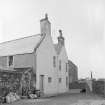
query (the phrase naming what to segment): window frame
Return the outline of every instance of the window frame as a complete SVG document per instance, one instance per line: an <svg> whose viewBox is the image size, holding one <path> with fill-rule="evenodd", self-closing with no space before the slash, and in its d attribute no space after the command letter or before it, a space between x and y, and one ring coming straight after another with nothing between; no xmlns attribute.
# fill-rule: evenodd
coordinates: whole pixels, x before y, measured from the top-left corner
<svg viewBox="0 0 105 105"><path fill-rule="evenodd" d="M53 56L53 66L55 69L56 65L56 56Z"/></svg>
<svg viewBox="0 0 105 105"><path fill-rule="evenodd" d="M60 59L59 62L59 68L60 72L62 68L61 65L62 63Z"/></svg>
<svg viewBox="0 0 105 105"><path fill-rule="evenodd" d="M68 87L68 77L66 75L66 87Z"/></svg>
<svg viewBox="0 0 105 105"><path fill-rule="evenodd" d="M66 72L68 72L68 63L66 63Z"/></svg>
<svg viewBox="0 0 105 105"><path fill-rule="evenodd" d="M59 83L63 82L62 81L62 78L59 78Z"/></svg>
<svg viewBox="0 0 105 105"><path fill-rule="evenodd" d="M12 55L10 56L8 56L8 64L9 68L11 66L13 66L13 60L14 60Z"/></svg>
<svg viewBox="0 0 105 105"><path fill-rule="evenodd" d="M52 78L50 77L48 77L48 83L51 83L52 82Z"/></svg>

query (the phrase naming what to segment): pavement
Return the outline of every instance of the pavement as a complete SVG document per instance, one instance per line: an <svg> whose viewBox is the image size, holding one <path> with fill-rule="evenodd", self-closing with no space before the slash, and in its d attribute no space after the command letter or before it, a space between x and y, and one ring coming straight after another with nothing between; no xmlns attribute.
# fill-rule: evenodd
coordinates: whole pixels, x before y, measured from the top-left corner
<svg viewBox="0 0 105 105"><path fill-rule="evenodd" d="M24 99L14 102L10 104L3 104L6 105L105 105L105 99L103 97L92 94L74 93L65 93L67 94L63 94L56 96L50 97L39 99Z"/></svg>

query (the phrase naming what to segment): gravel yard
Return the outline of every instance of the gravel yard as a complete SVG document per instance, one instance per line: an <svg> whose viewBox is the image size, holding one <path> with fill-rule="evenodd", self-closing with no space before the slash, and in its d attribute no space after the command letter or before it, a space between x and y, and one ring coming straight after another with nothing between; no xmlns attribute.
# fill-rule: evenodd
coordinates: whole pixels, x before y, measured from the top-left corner
<svg viewBox="0 0 105 105"><path fill-rule="evenodd" d="M104 98L96 95L91 94L90 96L89 94L82 94L82 93L67 93L68 94L58 95L58 96L54 96L54 97L42 98L42 99L24 99L19 101L21 101L14 102L10 104L4 104L4 105L102 105L102 104L99 104L100 102L103 102L104 103ZM92 103L92 102L95 103L95 104L89 104ZM96 104L97 102L98 104ZM105 105L105 104L103 104L103 105ZM96 102L96 101L98 101Z"/></svg>

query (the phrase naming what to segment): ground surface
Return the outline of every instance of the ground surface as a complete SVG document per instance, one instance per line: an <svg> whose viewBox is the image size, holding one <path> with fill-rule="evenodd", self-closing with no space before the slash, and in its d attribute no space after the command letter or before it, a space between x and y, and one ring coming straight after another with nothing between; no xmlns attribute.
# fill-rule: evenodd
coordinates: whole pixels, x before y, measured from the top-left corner
<svg viewBox="0 0 105 105"><path fill-rule="evenodd" d="M103 97L91 94L92 95L87 94L77 93L68 93L66 94L60 95L58 96L45 98L39 99L30 99L26 100L26 99L11 103L12 104L3 104L6 105L105 105L105 104L101 104L104 103L105 103L104 99Z"/></svg>

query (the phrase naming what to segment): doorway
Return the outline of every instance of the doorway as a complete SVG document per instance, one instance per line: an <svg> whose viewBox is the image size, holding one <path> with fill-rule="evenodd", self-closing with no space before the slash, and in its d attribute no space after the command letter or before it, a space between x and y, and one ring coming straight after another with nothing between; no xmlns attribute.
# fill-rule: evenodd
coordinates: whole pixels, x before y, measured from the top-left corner
<svg viewBox="0 0 105 105"><path fill-rule="evenodd" d="M44 75L40 75L40 90L42 94L44 91Z"/></svg>

